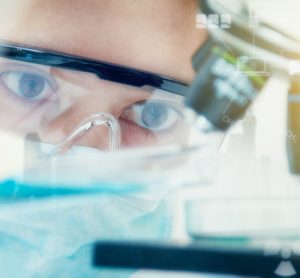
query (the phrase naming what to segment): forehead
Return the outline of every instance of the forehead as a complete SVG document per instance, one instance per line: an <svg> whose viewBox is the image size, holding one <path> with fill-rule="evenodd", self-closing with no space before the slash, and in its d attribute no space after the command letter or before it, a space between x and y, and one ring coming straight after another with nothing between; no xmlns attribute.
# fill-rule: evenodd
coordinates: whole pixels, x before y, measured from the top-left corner
<svg viewBox="0 0 300 278"><path fill-rule="evenodd" d="M182 79L188 79L192 71L190 64L190 56L199 45L203 37L194 26L196 8L186 5L185 0L166 0L162 1L140 0L109 0L15 0L7 1L1 0L0 5L0 38L36 46L40 46L65 52L135 67L168 75L178 75ZM179 67L184 67L180 72Z"/></svg>

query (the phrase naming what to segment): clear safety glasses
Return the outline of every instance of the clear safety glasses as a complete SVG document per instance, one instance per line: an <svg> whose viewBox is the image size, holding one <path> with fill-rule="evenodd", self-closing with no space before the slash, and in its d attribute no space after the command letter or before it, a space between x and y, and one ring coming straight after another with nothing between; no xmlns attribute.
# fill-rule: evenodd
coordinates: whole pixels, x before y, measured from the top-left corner
<svg viewBox="0 0 300 278"><path fill-rule="evenodd" d="M6 165L8 156L14 165L18 158L22 160L16 169L23 171L22 177L27 183L62 184L86 186L87 184L98 185L104 181L129 181L162 183L157 179L163 176L167 179L179 182L179 175L185 181L200 171L193 169L189 175L186 167L203 149L199 134L185 119L184 95L188 85L169 78L134 69L79 57L1 42L0 50L0 147L6 155L1 156ZM11 138L1 143L7 132L21 139L22 148L16 146ZM0 173L0 177L8 177Z"/></svg>
<svg viewBox="0 0 300 278"><path fill-rule="evenodd" d="M38 49L32 49L1 43L0 48L0 124L2 128L8 129L20 134L30 135L41 142L57 146L53 150L53 154L64 153L74 145L81 145L88 146L102 150L111 150L127 148L176 144L185 145L189 140L189 128L183 118L183 96L186 86L182 83L160 76L132 69L83 58L56 53L51 53Z"/></svg>

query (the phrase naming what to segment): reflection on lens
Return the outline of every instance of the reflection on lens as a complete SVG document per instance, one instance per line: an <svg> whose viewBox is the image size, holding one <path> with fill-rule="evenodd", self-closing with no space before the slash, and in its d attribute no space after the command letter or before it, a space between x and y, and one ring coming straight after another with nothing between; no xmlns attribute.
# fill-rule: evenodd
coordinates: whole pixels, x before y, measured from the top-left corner
<svg viewBox="0 0 300 278"><path fill-rule="evenodd" d="M43 94L46 83L43 79L43 78L37 75L28 73L16 72L12 72L8 73L4 73L2 76L2 80L7 84L5 85L13 92L21 96L22 97L29 99L39 98Z"/></svg>
<svg viewBox="0 0 300 278"><path fill-rule="evenodd" d="M147 103L144 107L143 111L142 112L142 122L144 126L145 127L154 130L160 129L162 125L163 126L166 121L167 123L168 115L168 107L165 105L161 103Z"/></svg>
<svg viewBox="0 0 300 278"><path fill-rule="evenodd" d="M7 128L20 134L36 133L43 143L58 145L71 135L78 126L93 115L100 113L108 113L118 120L121 130L121 140L120 147L124 148L176 144L187 144L189 135L189 129L182 116L184 107L182 98L166 91L148 88L144 89L102 80L92 74L62 69L56 69L39 65L0 58L0 122L1 128ZM84 145L105 150L109 149L107 144L100 143L110 139L101 138L109 135L105 132L95 129L87 136L78 141L77 145Z"/></svg>
<svg viewBox="0 0 300 278"><path fill-rule="evenodd" d="M132 121L139 126L143 128L153 132L158 131L166 131L172 128L174 124L178 121L181 116L170 103L165 102L155 101L148 100L140 103L134 104L126 110L125 115L126 119Z"/></svg>

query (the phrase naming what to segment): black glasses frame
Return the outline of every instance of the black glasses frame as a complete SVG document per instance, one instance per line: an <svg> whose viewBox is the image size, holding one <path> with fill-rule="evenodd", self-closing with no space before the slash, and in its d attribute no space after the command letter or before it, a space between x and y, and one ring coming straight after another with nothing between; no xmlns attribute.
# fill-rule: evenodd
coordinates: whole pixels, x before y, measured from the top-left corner
<svg viewBox="0 0 300 278"><path fill-rule="evenodd" d="M74 70L83 72L92 73L102 79L114 82L138 87L149 86L159 89L165 90L172 93L180 95L185 95L188 85L184 83L167 77L133 68L123 66L92 59L79 56L62 53L41 48L37 48L8 42L6 41L0 40L0 57L26 62L49 66L59 68Z"/></svg>

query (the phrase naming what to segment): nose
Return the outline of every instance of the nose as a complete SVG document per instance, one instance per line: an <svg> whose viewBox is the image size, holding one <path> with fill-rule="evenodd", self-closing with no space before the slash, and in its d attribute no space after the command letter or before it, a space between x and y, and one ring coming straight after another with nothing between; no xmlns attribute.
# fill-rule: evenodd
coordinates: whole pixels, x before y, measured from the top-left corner
<svg viewBox="0 0 300 278"><path fill-rule="evenodd" d="M70 135L65 138L62 142L58 144L52 155L54 156L60 154L62 154L66 152L74 146L78 144L84 144L84 142L97 142L99 147L99 142L102 146L103 149L105 144L104 141L106 137L107 140L105 149L112 151L118 149L120 145L121 131L119 124L116 118L112 114L101 112L90 116L87 118L76 127ZM91 136L96 138L91 140Z"/></svg>
<svg viewBox="0 0 300 278"><path fill-rule="evenodd" d="M104 150L116 148L120 135L120 130L117 119L121 118L125 110L133 104L141 101L149 97L149 92L142 90L107 81L102 80L93 75L57 70L53 70L53 74L58 77L61 82L56 93L58 97L57 105L53 111L54 116L51 116L45 120L39 136L47 142L51 142L58 145L57 152L64 152L70 147L76 145L81 145Z"/></svg>
<svg viewBox="0 0 300 278"><path fill-rule="evenodd" d="M123 109L118 97L101 97L101 93L97 95L89 95L79 99L57 117L48 123L43 134L44 140L52 142L57 145L52 155L63 154L76 145L86 146L103 150L113 150L119 148L120 142L120 127L117 119Z"/></svg>

